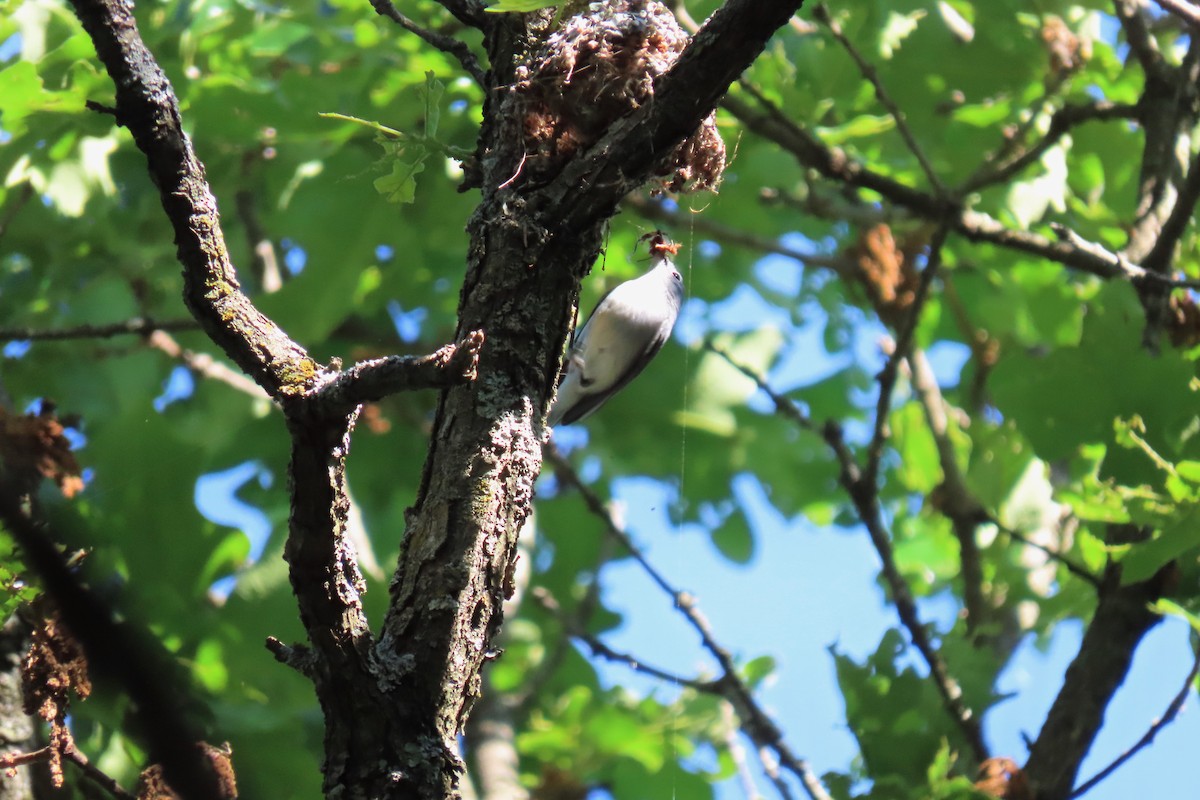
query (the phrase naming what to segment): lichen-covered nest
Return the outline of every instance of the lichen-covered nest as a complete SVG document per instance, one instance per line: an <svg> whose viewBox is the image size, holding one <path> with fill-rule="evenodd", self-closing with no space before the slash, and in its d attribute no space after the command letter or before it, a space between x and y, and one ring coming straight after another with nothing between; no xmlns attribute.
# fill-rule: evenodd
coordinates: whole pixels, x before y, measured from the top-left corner
<svg viewBox="0 0 1200 800"><path fill-rule="evenodd" d="M613 122L653 99L655 78L670 69L689 40L670 10L655 0L615 0L594 3L568 20L545 41L531 69L517 84L517 94L526 102L525 133L537 170L548 168L598 140ZM716 129L715 115L710 114L693 133L676 147L657 174L662 190L682 192L717 188L725 163L725 146Z"/></svg>

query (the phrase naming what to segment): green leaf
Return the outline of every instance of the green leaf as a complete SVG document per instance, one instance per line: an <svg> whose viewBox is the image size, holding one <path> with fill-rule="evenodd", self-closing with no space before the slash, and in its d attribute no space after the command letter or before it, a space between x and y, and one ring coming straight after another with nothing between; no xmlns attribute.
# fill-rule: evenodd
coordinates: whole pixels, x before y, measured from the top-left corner
<svg viewBox="0 0 1200 800"><path fill-rule="evenodd" d="M273 18L255 29L253 34L244 41L251 55L261 58L277 58L283 55L288 49L309 38L313 32L309 26L297 22Z"/></svg>
<svg viewBox="0 0 1200 800"><path fill-rule="evenodd" d="M1182 460L1174 465L1175 470L1179 476L1192 483L1200 484L1200 461L1190 460Z"/></svg>
<svg viewBox="0 0 1200 800"><path fill-rule="evenodd" d="M415 199L416 183L415 176L424 171L424 164L427 154L423 153L417 157L409 160L397 158L393 160L390 174L376 178L373 184L378 192L390 203L412 203Z"/></svg>
<svg viewBox="0 0 1200 800"><path fill-rule="evenodd" d="M715 547L729 560L739 564L748 564L754 556L755 542L745 515L741 508L737 507L729 514L719 526L712 531L711 538Z"/></svg>
<svg viewBox="0 0 1200 800"><path fill-rule="evenodd" d="M437 139L441 111L440 104L445 89L444 84L437 80L433 71L427 71L425 75L425 83L420 92L425 108L425 136L430 139Z"/></svg>
<svg viewBox="0 0 1200 800"><path fill-rule="evenodd" d="M776 660L771 656L761 656L747 662L741 666L740 671L747 684L752 688L756 688L775 673L777 666Z"/></svg>
<svg viewBox="0 0 1200 800"><path fill-rule="evenodd" d="M1191 504L1174 516L1150 541L1133 545L1126 556L1122 560L1122 584L1135 583L1149 579L1165 564L1200 546L1200 506Z"/></svg>
<svg viewBox="0 0 1200 800"><path fill-rule="evenodd" d="M1160 598L1152 606L1157 613L1177 617L1183 619L1191 627L1194 634L1200 635L1200 615L1197 614L1185 608L1175 601L1165 598Z"/></svg>

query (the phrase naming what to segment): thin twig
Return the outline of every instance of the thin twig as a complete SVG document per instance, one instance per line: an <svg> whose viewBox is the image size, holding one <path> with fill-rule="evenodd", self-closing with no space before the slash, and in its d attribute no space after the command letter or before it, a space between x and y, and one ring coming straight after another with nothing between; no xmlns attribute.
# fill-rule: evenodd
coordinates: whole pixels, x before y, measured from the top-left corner
<svg viewBox="0 0 1200 800"><path fill-rule="evenodd" d="M1160 731L1174 721L1183 708L1188 696L1193 690L1193 685L1200 674L1200 650L1198 650L1190 670L1180 690L1172 699L1161 717L1153 722L1144 735L1131 747L1091 778L1084 782L1071 793L1068 800L1082 796L1108 777L1117 769L1152 742Z"/></svg>
<svg viewBox="0 0 1200 800"><path fill-rule="evenodd" d="M1114 0L1114 11L1125 34L1126 40L1131 50L1148 76L1158 73L1163 69L1163 59L1153 35L1149 31L1146 18L1142 13L1142 3L1138 0Z"/></svg>
<svg viewBox="0 0 1200 800"><path fill-rule="evenodd" d="M73 741L69 741L59 754L66 760L74 764L83 772L84 776L119 800L135 800L134 795L127 791L113 778L91 763L85 754L78 750ZM0 770L6 770L11 768L50 760L55 753L55 745L48 745L33 751L25 753L12 753L0 756Z"/></svg>
<svg viewBox="0 0 1200 800"><path fill-rule="evenodd" d="M1005 182L1038 160L1073 128L1086 122L1135 118L1138 112L1137 105L1098 101L1093 103L1064 105L1051 115L1047 131L1031 148L1020 148L1021 132L1012 138L1008 152L1002 155L993 163L986 163L960 187L959 193L966 194L988 186ZM1037 119L1038 114L1032 113L1029 119L1030 125Z"/></svg>
<svg viewBox="0 0 1200 800"><path fill-rule="evenodd" d="M477 58L466 43L453 37L424 28L399 11L390 0L370 0L371 5L378 14L394 21L406 30L414 34L430 45L456 58L465 71L482 87L486 86L486 75Z"/></svg>
<svg viewBox="0 0 1200 800"><path fill-rule="evenodd" d="M629 654L619 652L611 648L598 637L588 632L575 621L567 617L556 598L545 587L537 587L531 591L531 597L546 611L557 618L564 626L568 635L586 645L593 655L615 663L620 663L632 670L678 686L706 692L712 691L712 685L704 681L683 676L649 664L642 659Z"/></svg>
<svg viewBox="0 0 1200 800"><path fill-rule="evenodd" d="M811 800L830 800L828 795L806 761L794 755L784 739L782 732L755 700L751 690L740 677L732 656L716 639L709 623L699 610L695 597L674 587L649 561L614 518L599 495L583 481L571 463L550 442L544 449L545 459L554 466L561 481L579 491L589 511L601 521L607 533L621 543L660 589L674 600L675 606L699 635L703 645L719 664L722 674L713 684L717 691L732 703L738 712L744 731L758 747L767 747L776 753L781 764L799 778Z"/></svg>
<svg viewBox="0 0 1200 800"><path fill-rule="evenodd" d="M950 674L946 663L932 643L929 634L920 618L915 601L895 562L891 538L882 521L876 488L866 483L855 459L845 442L841 427L832 419L819 427L795 402L774 390L758 372L740 363L725 351L711 343L706 343L707 348L720 356L741 373L755 382L772 400L778 413L794 421L803 429L819 433L835 455L840 467L839 481L850 497L882 562L882 569L898 614L914 645L929 667L930 674L948 712L958 725L970 747L977 762L981 763L989 757L979 720L963 700L961 687Z"/></svg>
<svg viewBox="0 0 1200 800"><path fill-rule="evenodd" d="M154 329L146 339L148 345L179 361L191 371L202 377L223 383L248 396L259 399L269 399L266 390L242 373L206 353L200 353L184 348L172 337L162 329Z"/></svg>
<svg viewBox="0 0 1200 800"><path fill-rule="evenodd" d="M868 62L844 33L839 22L833 18L825 4L819 2L813 9L813 18L826 26L834 37L855 62L863 76L873 87L877 99L885 108L895 121L898 130L910 151L918 161L931 186L939 197L948 197L948 192L908 125L904 114L885 88L876 68Z"/></svg>
<svg viewBox="0 0 1200 800"><path fill-rule="evenodd" d="M887 432L887 421L901 361L907 358L923 308L928 298L932 282L940 268L942 260L942 250L948 234L948 226L940 225L934 233L930 243L927 263L920 276L907 319L897 338L894 348L878 378L880 388L872 437L867 447L867 463L862 473L866 486L875 487Z"/></svg>
<svg viewBox="0 0 1200 800"><path fill-rule="evenodd" d="M1084 247L1080 236L1054 241L1035 233L1010 229L986 214L948 205L941 199L872 170L839 148L828 146L812 133L796 123L760 92L743 81L740 88L754 98L760 111L734 96L726 97L722 104L748 128L794 156L800 164L815 170L823 176L848 187L868 189L923 218L935 221L948 221L955 232L974 242L983 242L1034 255L1107 280L1120 279L1158 287L1200 289L1200 281L1175 279L1148 271L1094 243Z"/></svg>
<svg viewBox="0 0 1200 800"><path fill-rule="evenodd" d="M906 359L914 391L925 415L928 429L933 437L943 475L938 508L950 521L955 535L958 540L964 603L966 608L968 633L974 635L992 614L992 607L985 594L981 552L976 537L977 526L988 518L981 505L968 488L949 435L949 424L946 405L932 368L922 349L914 346Z"/></svg>
<svg viewBox="0 0 1200 800"><path fill-rule="evenodd" d="M996 527L1011 538L1025 545L1041 552L1054 561L1063 565L1067 571L1090 584L1098 591L1103 583L1099 577L1061 553L1053 549L1031 539L1023 533L1002 525L995 520L990 520Z"/></svg>
<svg viewBox="0 0 1200 800"><path fill-rule="evenodd" d="M1194 28L1200 28L1200 8L1191 3L1186 0L1155 0L1156 3L1164 9L1185 21L1190 26Z"/></svg>
<svg viewBox="0 0 1200 800"><path fill-rule="evenodd" d="M191 319L156 320L138 317L120 322L101 325L86 324L67 328L53 329L42 329L26 327L0 328L0 341L57 341L93 338L102 339L125 335L145 335L157 331L187 331L199 329L199 323Z"/></svg>

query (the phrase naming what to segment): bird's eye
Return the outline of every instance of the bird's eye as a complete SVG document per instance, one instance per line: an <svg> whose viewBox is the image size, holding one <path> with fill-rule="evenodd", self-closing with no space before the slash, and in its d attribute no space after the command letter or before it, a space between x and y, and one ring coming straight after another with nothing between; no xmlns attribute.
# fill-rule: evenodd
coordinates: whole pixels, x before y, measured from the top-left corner
<svg viewBox="0 0 1200 800"><path fill-rule="evenodd" d="M678 281L682 282L682 278L680 273L678 271L674 271L672 274L674 279Z"/></svg>

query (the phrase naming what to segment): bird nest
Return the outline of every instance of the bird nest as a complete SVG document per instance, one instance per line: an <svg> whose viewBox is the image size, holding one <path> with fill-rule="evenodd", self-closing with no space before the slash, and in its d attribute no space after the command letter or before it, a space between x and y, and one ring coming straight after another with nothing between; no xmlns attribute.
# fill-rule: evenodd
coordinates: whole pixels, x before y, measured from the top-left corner
<svg viewBox="0 0 1200 800"><path fill-rule="evenodd" d="M576 152L593 144L617 120L654 99L655 79L670 69L689 40L670 10L655 0L617 0L594 3L568 20L545 41L530 69L520 74L516 94L526 103L525 134L534 168L552 170ZM691 135L678 144L654 175L661 189L678 193L717 188L725 165L725 146L716 128L715 114L708 115Z"/></svg>

